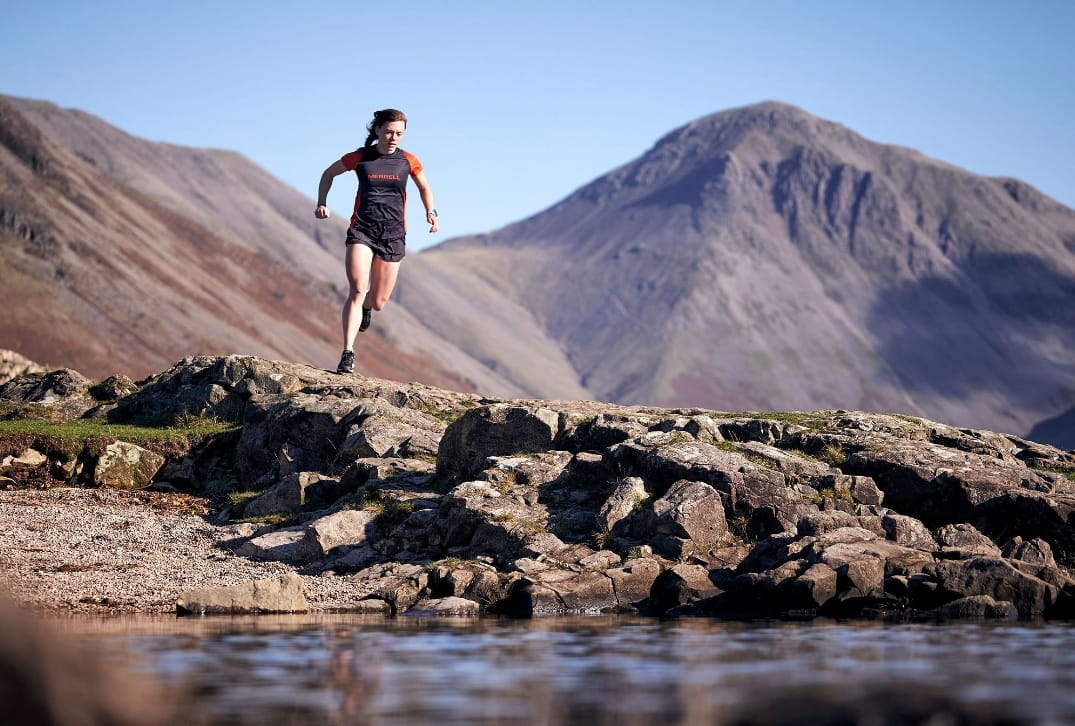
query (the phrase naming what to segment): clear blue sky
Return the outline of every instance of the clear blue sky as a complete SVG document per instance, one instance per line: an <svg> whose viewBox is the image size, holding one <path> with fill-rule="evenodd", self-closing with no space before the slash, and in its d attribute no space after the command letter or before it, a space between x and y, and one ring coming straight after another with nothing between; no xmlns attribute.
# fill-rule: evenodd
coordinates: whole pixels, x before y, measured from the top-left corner
<svg viewBox="0 0 1075 726"><path fill-rule="evenodd" d="M1 18L0 93L42 99L87 111L139 137L185 145L237 150L312 198L323 167L361 143L373 109L402 108L411 119L403 146L423 160L441 212L442 233L432 238L412 221L411 249L462 234L490 231L549 207L585 183L639 156L665 133L703 115L764 100L784 101L845 125L873 140L907 146L979 174L1017 176L1070 207L1075 198L1075 1L907 0L903 2L826 0L636 2L632 0L317 2L191 0L175 3L51 0L7 3ZM328 202L335 213L347 214L354 197L353 177L340 177Z"/></svg>

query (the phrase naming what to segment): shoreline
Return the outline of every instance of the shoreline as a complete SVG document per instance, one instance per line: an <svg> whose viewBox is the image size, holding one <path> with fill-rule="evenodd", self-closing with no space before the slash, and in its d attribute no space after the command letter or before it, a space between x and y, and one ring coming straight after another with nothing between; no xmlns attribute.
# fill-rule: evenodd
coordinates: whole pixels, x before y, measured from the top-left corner
<svg viewBox="0 0 1075 726"><path fill-rule="evenodd" d="M232 585L294 572L294 568L282 562L258 561L234 554L222 543L239 536L238 525L214 525L207 520L211 514L203 498L184 494L61 487L44 490L26 489L0 490L0 520L6 524L0 535L0 571L4 576L0 591L18 604L43 613L116 614L174 614L177 597L185 590ZM362 597L368 589L339 577L300 575L311 613L339 611Z"/></svg>

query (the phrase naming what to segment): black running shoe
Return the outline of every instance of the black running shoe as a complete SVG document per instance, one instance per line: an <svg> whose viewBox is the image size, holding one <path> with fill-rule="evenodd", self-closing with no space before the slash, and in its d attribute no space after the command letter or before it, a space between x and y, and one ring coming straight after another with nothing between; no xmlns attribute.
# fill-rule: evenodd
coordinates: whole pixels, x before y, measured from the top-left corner
<svg viewBox="0 0 1075 726"><path fill-rule="evenodd" d="M359 328L359 332L364 332L370 327L372 318L372 309L363 308L362 319Z"/></svg>
<svg viewBox="0 0 1075 726"><path fill-rule="evenodd" d="M350 350L344 350L336 371L339 374L354 373L354 353Z"/></svg>

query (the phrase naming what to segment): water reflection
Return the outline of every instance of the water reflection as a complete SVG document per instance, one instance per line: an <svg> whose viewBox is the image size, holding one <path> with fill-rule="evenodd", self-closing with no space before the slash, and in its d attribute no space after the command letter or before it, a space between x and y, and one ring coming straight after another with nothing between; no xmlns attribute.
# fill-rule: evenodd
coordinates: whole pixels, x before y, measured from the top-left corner
<svg viewBox="0 0 1075 726"><path fill-rule="evenodd" d="M499 620L392 618L340 615L319 617L70 619L58 623L67 633L103 655L161 679L193 697L202 723L457 724L584 724L724 723L739 706L764 702L790 690L825 691L850 696L881 686L909 693L939 693L987 714L1009 712L1035 723L1075 723L1075 629L1067 625L868 625L827 622L747 625L698 620L670 622L611 617L517 621Z"/></svg>

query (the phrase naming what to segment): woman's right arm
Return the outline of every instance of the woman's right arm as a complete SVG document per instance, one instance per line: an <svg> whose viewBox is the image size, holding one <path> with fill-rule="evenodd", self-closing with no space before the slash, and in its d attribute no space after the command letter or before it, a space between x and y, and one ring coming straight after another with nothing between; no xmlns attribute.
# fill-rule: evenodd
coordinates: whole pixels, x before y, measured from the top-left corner
<svg viewBox="0 0 1075 726"><path fill-rule="evenodd" d="M347 170L341 161L337 160L324 171L321 177L318 190L317 205L315 212L315 217L319 219L324 219L330 216L327 206L327 196L335 177L346 172Z"/></svg>

